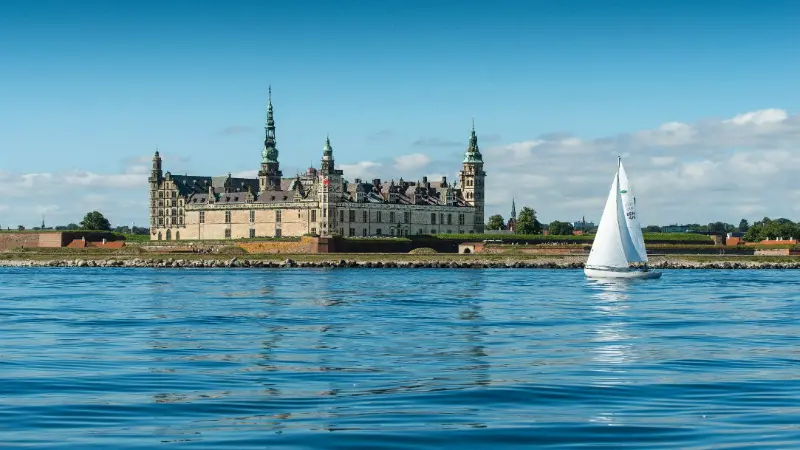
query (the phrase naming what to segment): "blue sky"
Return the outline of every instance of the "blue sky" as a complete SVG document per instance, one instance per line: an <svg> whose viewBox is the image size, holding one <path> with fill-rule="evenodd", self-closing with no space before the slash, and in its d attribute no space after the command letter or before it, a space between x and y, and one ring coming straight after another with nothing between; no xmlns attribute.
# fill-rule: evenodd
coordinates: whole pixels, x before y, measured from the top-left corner
<svg viewBox="0 0 800 450"><path fill-rule="evenodd" d="M507 214L511 195L536 209L543 220L598 219L616 155L624 153L635 190L639 185L644 220L653 223L731 221L768 215L800 219L791 202L754 197L753 172L761 173L765 186L786 180L787 196L796 195L787 164L774 158L796 159L800 94L796 82L800 77L800 5L789 1L686 1L366 2L195 2L7 1L0 4L0 181L12 187L0 203L0 226L39 223L42 212L58 223L79 221L88 208L100 208L116 223L147 223L146 184L140 172L158 145L168 170L208 175L254 171L258 168L268 85L272 85L281 163L287 175L319 161L326 133L330 133L336 159L351 175L416 178L427 175L455 176L474 116L489 175L488 213ZM673 122L689 126L705 140L640 142L642 134ZM750 123L748 130L713 126L739 115L758 112L772 120ZM565 136L580 140L582 153L576 154ZM773 163L780 174L759 168ZM653 180L682 185L658 187ZM747 207L732 198L748 196ZM732 174L742 178L742 183L731 183ZM688 203L682 189L692 193Z"/></svg>

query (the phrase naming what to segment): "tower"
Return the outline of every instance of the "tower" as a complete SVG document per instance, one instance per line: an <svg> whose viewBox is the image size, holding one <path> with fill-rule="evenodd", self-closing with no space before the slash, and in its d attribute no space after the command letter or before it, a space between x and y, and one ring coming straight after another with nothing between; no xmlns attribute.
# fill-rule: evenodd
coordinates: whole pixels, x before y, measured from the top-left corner
<svg viewBox="0 0 800 450"><path fill-rule="evenodd" d="M473 120L473 124L468 146L462 164L462 169L459 174L460 183L464 199L468 205L474 208L474 217L473 230L477 233L484 233L484 226L485 178L486 174L483 170L483 161L479 148Z"/></svg>
<svg viewBox="0 0 800 450"><path fill-rule="evenodd" d="M507 222L507 230L511 231L512 232L516 232L516 213L515 200L512 196L512 206L509 220Z"/></svg>
<svg viewBox="0 0 800 450"><path fill-rule="evenodd" d="M163 180L162 161L158 150L157 149L152 160L152 165L151 174L148 180L150 185L150 224L151 228L156 228L158 213L157 193Z"/></svg>
<svg viewBox="0 0 800 450"><path fill-rule="evenodd" d="M271 85L269 88L267 118L265 125L265 136L264 145L261 155L262 159L261 164L261 168L258 173L259 179L260 191L273 190L280 190L282 174L279 167L278 156L278 151L276 146L275 127L273 112L273 106L271 100Z"/></svg>
<svg viewBox="0 0 800 450"><path fill-rule="evenodd" d="M335 169L333 150L328 136L326 142L323 148L323 155L321 161L321 168L318 173L319 179L318 196L320 203L321 218L320 221L320 235L328 235L333 232L337 231L338 223L335 206L340 200L342 192L342 179L343 171Z"/></svg>
<svg viewBox="0 0 800 450"><path fill-rule="evenodd" d="M326 139L326 143L323 150L323 156L321 162L321 172L328 174L329 173L333 172L334 168L333 150L330 144L329 135Z"/></svg>

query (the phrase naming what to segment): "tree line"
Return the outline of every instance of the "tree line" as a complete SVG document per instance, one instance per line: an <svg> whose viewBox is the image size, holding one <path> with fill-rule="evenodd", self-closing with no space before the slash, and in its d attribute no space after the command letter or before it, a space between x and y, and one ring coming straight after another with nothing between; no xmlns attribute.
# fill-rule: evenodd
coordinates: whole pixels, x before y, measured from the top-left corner
<svg viewBox="0 0 800 450"><path fill-rule="evenodd" d="M786 218L772 219L766 217L750 225L747 219L741 219L738 225L719 221L706 224L689 224L681 225L687 232L704 233L718 233L722 234L736 232L743 233L742 239L749 242L757 242L767 239L800 239L800 222L796 223ZM571 235L574 231L573 223L558 221L545 225L538 221L536 211L528 207L523 207L516 222L516 233L523 234L540 234L546 229L550 235ZM500 213L489 217L486 226L486 230L508 230L512 221L506 222ZM656 233L663 232L665 227L654 225L643 227L643 232Z"/></svg>
<svg viewBox="0 0 800 450"><path fill-rule="evenodd" d="M81 222L77 224L73 223L66 225L60 225L44 229L59 231L87 230L98 231L111 231L128 234L136 234L149 235L150 229L145 227L129 226L126 225L122 226L112 227L109 221L98 211L93 211L86 214ZM26 231L25 226L19 225L13 229L20 231ZM41 230L41 227L36 227L32 230ZM12 230L7 225L6 230Z"/></svg>

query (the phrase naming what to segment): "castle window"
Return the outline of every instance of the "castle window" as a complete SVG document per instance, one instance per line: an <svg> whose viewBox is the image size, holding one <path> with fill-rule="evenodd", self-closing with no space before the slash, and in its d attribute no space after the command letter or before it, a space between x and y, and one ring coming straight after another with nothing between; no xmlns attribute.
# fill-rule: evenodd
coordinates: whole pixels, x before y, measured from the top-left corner
<svg viewBox="0 0 800 450"><path fill-rule="evenodd" d="M177 210L176 208L172 208L172 214L173 216L177 215Z"/></svg>
<svg viewBox="0 0 800 450"><path fill-rule="evenodd" d="M431 213L431 224L436 224L436 213Z"/></svg>
<svg viewBox="0 0 800 450"><path fill-rule="evenodd" d="M224 237L227 238L231 238L231 230L229 229L225 229L224 233Z"/></svg>
<svg viewBox="0 0 800 450"><path fill-rule="evenodd" d="M255 212L254 210L250 210L250 221L251 223L255 222Z"/></svg>
<svg viewBox="0 0 800 450"><path fill-rule="evenodd" d="M390 211L389 216L389 221L390 223L394 223L395 221L395 215L394 211Z"/></svg>
<svg viewBox="0 0 800 450"><path fill-rule="evenodd" d="M317 211L315 210L311 210L311 223L316 222L317 216Z"/></svg>
<svg viewBox="0 0 800 450"><path fill-rule="evenodd" d="M159 230L157 238L160 242L162 239L162 234Z"/></svg>
<svg viewBox="0 0 800 450"><path fill-rule="evenodd" d="M431 235L432 235L436 234L436 230L434 229L431 230Z"/></svg>
<svg viewBox="0 0 800 450"><path fill-rule="evenodd" d="M390 229L390 234L391 236L395 236L395 229L393 228Z"/></svg>
<svg viewBox="0 0 800 450"><path fill-rule="evenodd" d="M288 197L287 196L283 196L283 200L286 201Z"/></svg>
<svg viewBox="0 0 800 450"><path fill-rule="evenodd" d="M161 207L165 206L164 205L164 201L163 200L159 200L158 202L158 206Z"/></svg>
<svg viewBox="0 0 800 450"><path fill-rule="evenodd" d="M250 239L255 238L255 229L251 228L250 228L249 233L249 237L252 238Z"/></svg>
<svg viewBox="0 0 800 450"><path fill-rule="evenodd" d="M327 213L326 215L327 209L322 209L322 217L325 218L327 217Z"/></svg>
<svg viewBox="0 0 800 450"><path fill-rule="evenodd" d="M368 221L368 212L367 210L363 210L362 213L362 221L365 223L369 222Z"/></svg>
<svg viewBox="0 0 800 450"><path fill-rule="evenodd" d="M175 240L180 240L180 232L178 231L176 231L175 238Z"/></svg>
<svg viewBox="0 0 800 450"><path fill-rule="evenodd" d="M339 218L339 222L344 222L344 210L340 210Z"/></svg>
<svg viewBox="0 0 800 450"><path fill-rule="evenodd" d="M166 232L166 239L167 241L171 240L171 230L168 229Z"/></svg>
<svg viewBox="0 0 800 450"><path fill-rule="evenodd" d="M355 228L349 228L349 236L355 236Z"/></svg>
<svg viewBox="0 0 800 450"><path fill-rule="evenodd" d="M447 216L447 225L452 225L452 214L449 213Z"/></svg>
<svg viewBox="0 0 800 450"><path fill-rule="evenodd" d="M378 222L382 222L382 213L381 211L377 211L376 214L376 221ZM380 234L379 232L378 234Z"/></svg>
<svg viewBox="0 0 800 450"><path fill-rule="evenodd" d="M410 212L406 211L403 213L403 217L404 223L410 223Z"/></svg>
<svg viewBox="0 0 800 450"><path fill-rule="evenodd" d="M159 226L162 226L164 224L164 220L163 217L159 217L158 222Z"/></svg>
<svg viewBox="0 0 800 450"><path fill-rule="evenodd" d="M460 225L464 225L465 223L465 215L462 213L461 212L458 216L458 224Z"/></svg>
<svg viewBox="0 0 800 450"><path fill-rule="evenodd" d="M376 235L380 236L381 234L382 236L382 229L378 228L376 231Z"/></svg>
<svg viewBox="0 0 800 450"><path fill-rule="evenodd" d="M231 223L231 212L230 210L226 210L225 213L225 223Z"/></svg>
<svg viewBox="0 0 800 450"><path fill-rule="evenodd" d="M276 220L275 218L276 223L280 223L282 217L281 210L276 210L275 214Z"/></svg>
<svg viewBox="0 0 800 450"><path fill-rule="evenodd" d="M316 227L312 227L311 229L311 233L314 234L316 234L317 230Z"/></svg>
<svg viewBox="0 0 800 450"><path fill-rule="evenodd" d="M158 196L160 199L164 197L163 192L164 191L159 191Z"/></svg>
<svg viewBox="0 0 800 450"><path fill-rule="evenodd" d="M205 213L204 211L200 211L199 214L199 223L201 224L205 223Z"/></svg>
<svg viewBox="0 0 800 450"><path fill-rule="evenodd" d="M164 213L163 209L159 209L158 211L158 215L161 216L165 215L164 214Z"/></svg>
<svg viewBox="0 0 800 450"><path fill-rule="evenodd" d="M355 210L351 210L353 209L349 210L349 222L355 222Z"/></svg>
<svg viewBox="0 0 800 450"><path fill-rule="evenodd" d="M440 213L439 220L439 224L443 225L445 223L444 214L445 213Z"/></svg>
<svg viewBox="0 0 800 450"><path fill-rule="evenodd" d="M183 217L180 217L179 215L178 220L178 224L181 225L183 224Z"/></svg>
<svg viewBox="0 0 800 450"><path fill-rule="evenodd" d="M362 230L362 236L365 237L367 236L367 229L365 228L363 229Z"/></svg>
<svg viewBox="0 0 800 450"><path fill-rule="evenodd" d="M422 235L423 234L423 230L421 229L418 230L418 235Z"/></svg>

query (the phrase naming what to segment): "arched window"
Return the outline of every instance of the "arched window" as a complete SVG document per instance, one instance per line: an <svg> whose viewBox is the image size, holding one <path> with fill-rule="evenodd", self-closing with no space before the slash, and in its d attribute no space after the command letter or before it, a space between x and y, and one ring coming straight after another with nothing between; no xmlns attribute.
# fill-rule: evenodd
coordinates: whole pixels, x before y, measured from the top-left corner
<svg viewBox="0 0 800 450"><path fill-rule="evenodd" d="M159 230L158 234L158 238L157 238L160 242L162 239L162 234Z"/></svg>
<svg viewBox="0 0 800 450"><path fill-rule="evenodd" d="M166 232L166 239L167 241L171 240L171 230L168 229Z"/></svg>
<svg viewBox="0 0 800 450"><path fill-rule="evenodd" d="M175 240L180 240L180 232L178 231L176 231L175 238Z"/></svg>

